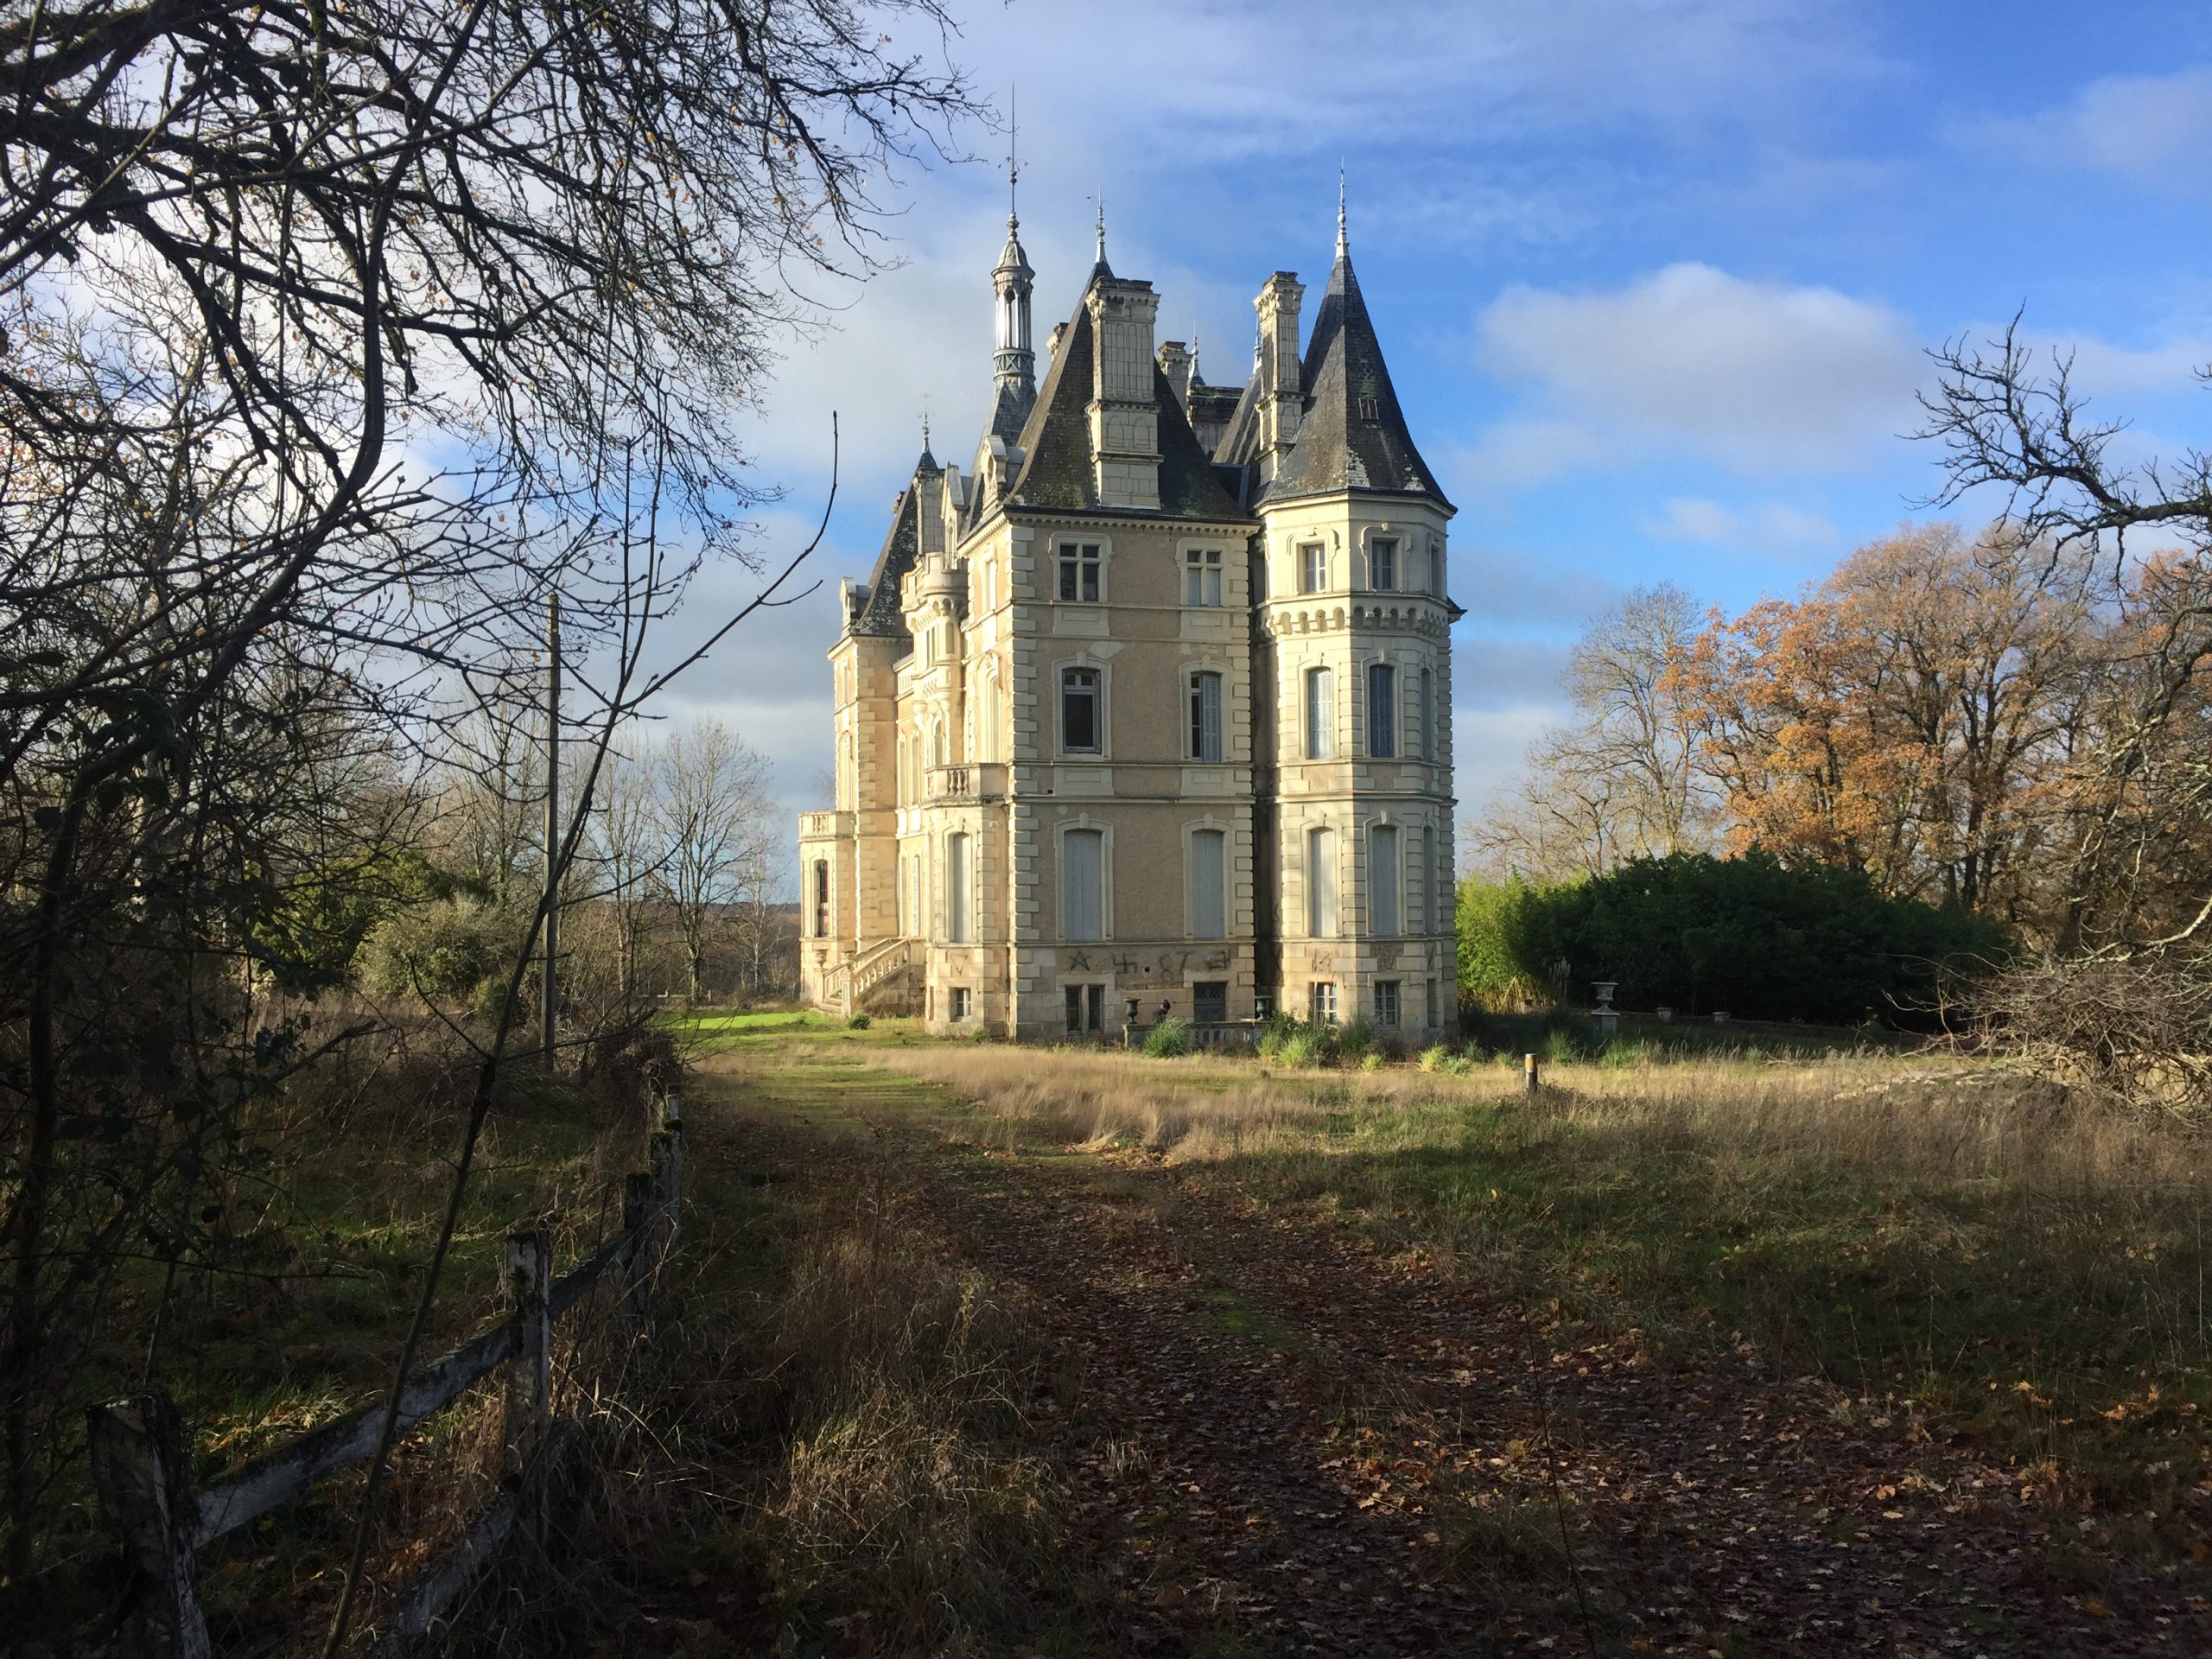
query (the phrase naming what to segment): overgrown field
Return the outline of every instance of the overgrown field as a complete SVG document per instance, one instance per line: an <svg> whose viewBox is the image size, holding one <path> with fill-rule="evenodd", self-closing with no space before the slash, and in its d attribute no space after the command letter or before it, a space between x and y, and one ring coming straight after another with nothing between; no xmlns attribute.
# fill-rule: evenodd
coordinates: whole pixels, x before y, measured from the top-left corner
<svg viewBox="0 0 2212 1659"><path fill-rule="evenodd" d="M878 1032L877 1065L941 1084L982 1115L956 1128L1013 1147L1142 1148L1222 1198L1338 1215L1394 1251L1421 1252L1469 1276L1514 1286L1608 1333L1635 1330L1654 1353L1691 1364L1716 1347L1745 1344L1787 1374L1815 1374L1833 1385L1838 1413L1908 1418L1931 1434L1965 1434L2032 1465L2048 1500L2156 1533L2212 1478L2204 1417L2212 1402L2204 1277L2212 1144L2190 1125L2101 1109L2092 1100L1957 1060L1862 1054L1811 1063L1713 1060L1550 1066L1541 1094L1522 1096L1516 1062L1452 1076L1398 1064L1367 1070L1290 1070L1261 1062L931 1042ZM2167 1545L2202 1552L2204 1541L2173 1533Z"/></svg>

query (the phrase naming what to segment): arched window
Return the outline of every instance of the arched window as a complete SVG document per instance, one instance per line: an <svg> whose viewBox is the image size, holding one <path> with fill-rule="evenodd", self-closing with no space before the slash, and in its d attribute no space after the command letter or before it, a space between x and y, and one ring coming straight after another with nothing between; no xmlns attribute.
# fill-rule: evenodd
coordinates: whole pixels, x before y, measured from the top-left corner
<svg viewBox="0 0 2212 1659"><path fill-rule="evenodd" d="M1395 758L1396 752L1395 670L1389 664L1376 663L1369 665L1367 679L1367 709L1368 755L1376 759Z"/></svg>
<svg viewBox="0 0 2212 1659"><path fill-rule="evenodd" d="M1368 872L1370 924L1372 933L1382 938L1396 937L1402 931L1400 880L1399 834L1395 825L1376 824L1370 829Z"/></svg>
<svg viewBox="0 0 2212 1659"><path fill-rule="evenodd" d="M1189 680L1189 758L1195 761L1218 765L1223 758L1222 705L1223 677L1219 672L1202 671L1193 674Z"/></svg>
<svg viewBox="0 0 2212 1659"><path fill-rule="evenodd" d="M1308 902L1308 933L1313 938L1333 938L1338 933L1338 887L1336 861L1336 836L1332 828L1315 828L1308 831L1306 854L1306 885Z"/></svg>
<svg viewBox="0 0 2212 1659"><path fill-rule="evenodd" d="M1217 830L1204 830L1193 832L1189 838L1191 868L1190 880L1192 937L1201 939L1219 939L1226 937L1225 874L1225 832Z"/></svg>
<svg viewBox="0 0 2212 1659"><path fill-rule="evenodd" d="M1325 666L1309 669L1305 675L1305 709L1304 755L1308 760L1327 759L1333 755L1333 724L1334 705L1333 677L1332 670Z"/></svg>
<svg viewBox="0 0 2212 1659"><path fill-rule="evenodd" d="M1103 830L1077 829L1066 831L1061 837L1062 852L1060 918L1062 938L1071 941L1096 941L1104 938L1105 875Z"/></svg>
<svg viewBox="0 0 2212 1659"><path fill-rule="evenodd" d="M951 944L967 944L969 940L970 877L969 864L970 837L966 833L954 833L947 840L945 938Z"/></svg>
<svg viewBox="0 0 2212 1659"><path fill-rule="evenodd" d="M1101 674L1096 670L1073 666L1063 671L1061 679L1061 747L1064 753L1103 753L1103 703Z"/></svg>

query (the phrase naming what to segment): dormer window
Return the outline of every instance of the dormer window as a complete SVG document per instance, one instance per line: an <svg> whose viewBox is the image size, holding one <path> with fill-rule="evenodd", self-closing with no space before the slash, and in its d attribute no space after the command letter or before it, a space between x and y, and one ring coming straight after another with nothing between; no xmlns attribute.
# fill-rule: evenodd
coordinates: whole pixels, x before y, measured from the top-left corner
<svg viewBox="0 0 2212 1659"><path fill-rule="evenodd" d="M1101 543L1060 543L1058 552L1058 597L1062 601L1096 603L1101 599Z"/></svg>
<svg viewBox="0 0 2212 1659"><path fill-rule="evenodd" d="M1358 417L1361 422L1368 423L1377 423L1380 420L1378 400L1374 396L1360 397L1357 401Z"/></svg>

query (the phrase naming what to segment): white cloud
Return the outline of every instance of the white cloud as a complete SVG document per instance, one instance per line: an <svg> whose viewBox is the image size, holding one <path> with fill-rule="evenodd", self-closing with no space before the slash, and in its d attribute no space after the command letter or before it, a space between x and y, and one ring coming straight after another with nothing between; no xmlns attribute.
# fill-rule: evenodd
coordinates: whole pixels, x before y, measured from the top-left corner
<svg viewBox="0 0 2212 1659"><path fill-rule="evenodd" d="M1922 364L1905 320L1888 307L1827 289L1751 283L1701 264L1675 264L1612 292L1565 294L1519 286L1507 289L1480 316L1481 355L1494 373L1528 384L1540 404L1535 417L1564 423L1602 441L1666 446L1748 473L1855 471L1911 422Z"/></svg>
<svg viewBox="0 0 2212 1659"><path fill-rule="evenodd" d="M2202 194L2208 189L2207 155L2212 153L2212 66L2198 66L2164 74L2115 74L2089 81L2066 105L2028 118L1984 121L1965 129L1963 136L1971 143L2021 152L2046 165L2086 168L2189 194Z"/></svg>
<svg viewBox="0 0 2212 1659"><path fill-rule="evenodd" d="M1453 723L1454 787L1458 800L1457 817L1462 823L1480 818L1488 806L1507 794L1521 776L1525 753L1547 729L1560 721L1569 711L1563 703L1529 702L1495 709L1455 709Z"/></svg>
<svg viewBox="0 0 2212 1659"><path fill-rule="evenodd" d="M1700 497L1678 497L1665 500L1658 515L1644 519L1642 528L1656 539L1740 548L1791 556L1836 549L1844 539L1841 531L1826 519L1785 503L1767 502L1738 509Z"/></svg>

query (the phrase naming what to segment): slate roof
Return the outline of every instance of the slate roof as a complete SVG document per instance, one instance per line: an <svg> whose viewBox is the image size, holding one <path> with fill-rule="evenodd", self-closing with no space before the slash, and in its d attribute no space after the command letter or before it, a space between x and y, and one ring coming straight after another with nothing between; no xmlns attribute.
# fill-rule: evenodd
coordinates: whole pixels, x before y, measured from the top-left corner
<svg viewBox="0 0 2212 1659"><path fill-rule="evenodd" d="M1122 507L1101 507L1093 482L1087 409L1093 394L1093 333L1087 298L1091 286L1112 275L1101 259L1076 307L1019 439L1025 460L1007 493L1024 507L1069 511L1129 512ZM1212 520L1240 520L1249 516L1221 480L1192 431L1171 385L1154 363L1154 395L1161 457L1159 473L1160 513L1167 516Z"/></svg>
<svg viewBox="0 0 2212 1659"><path fill-rule="evenodd" d="M1450 508L1413 441L1395 391L1347 251L1339 249L1317 315L1301 371L1306 404L1296 441L1274 478L1258 494L1272 499L1351 489L1425 495Z"/></svg>
<svg viewBox="0 0 2212 1659"><path fill-rule="evenodd" d="M913 567L918 552L918 492L911 486L901 492L894 505L893 521L869 579L868 599L849 628L853 633L904 639L910 636L904 620L900 593L902 579Z"/></svg>

